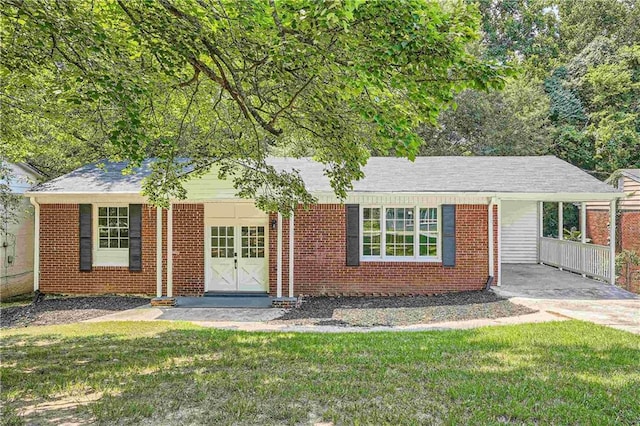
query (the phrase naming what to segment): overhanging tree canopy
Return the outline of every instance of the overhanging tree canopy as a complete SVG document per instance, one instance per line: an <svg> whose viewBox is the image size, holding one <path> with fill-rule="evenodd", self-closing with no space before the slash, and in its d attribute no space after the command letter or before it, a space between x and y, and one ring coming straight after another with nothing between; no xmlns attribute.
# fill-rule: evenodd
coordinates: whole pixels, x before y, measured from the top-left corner
<svg viewBox="0 0 640 426"><path fill-rule="evenodd" d="M154 202L165 205L169 197L183 197L181 163L175 161L176 156L188 156L197 170L205 170L215 162L224 176L232 176L241 197L255 198L260 208L287 210L294 201L312 201L297 174L272 170L264 159L275 150L302 144L312 148L316 159L326 165L326 171L338 196L344 196L352 180L358 179L371 149L394 152L410 158L416 155L421 140L414 132L421 123L435 123L439 114L461 89L501 87L506 68L470 53L468 45L478 39L479 17L474 7L460 2L443 3L414 0L359 1L275 0L169 0L147 1L101 0L92 2L7 0L2 7L2 105L6 118L2 138L7 151L16 155L34 155L54 141L75 144L99 155L130 159L135 164L147 156L157 157L154 172L144 189Z"/></svg>

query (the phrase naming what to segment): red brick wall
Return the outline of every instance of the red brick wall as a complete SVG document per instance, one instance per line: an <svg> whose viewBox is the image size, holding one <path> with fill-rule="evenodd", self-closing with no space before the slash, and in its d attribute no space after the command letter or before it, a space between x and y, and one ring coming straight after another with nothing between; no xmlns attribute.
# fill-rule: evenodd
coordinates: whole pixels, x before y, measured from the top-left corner
<svg viewBox="0 0 640 426"><path fill-rule="evenodd" d="M587 234L587 238L591 239L591 243L601 245L609 245L609 231L608 227L609 219L609 210L587 210L587 222L586 226Z"/></svg>
<svg viewBox="0 0 640 426"><path fill-rule="evenodd" d="M45 293L74 293L78 294L109 293L155 294L156 288L156 270L155 266L156 240L155 236L156 224L156 211L146 204L142 207L142 272L130 272L127 267L94 267L91 272L79 272L79 204L41 204L40 209L40 290Z"/></svg>
<svg viewBox="0 0 640 426"><path fill-rule="evenodd" d="M294 255L295 295L342 294L364 295L369 294L433 294L454 291L476 290L483 289L488 275L488 210L486 205L458 205L456 213L456 267L446 268L439 263L413 262L363 262L357 267L346 267L345 223L346 217L345 206L337 204L311 206L309 210L298 209L295 218L295 250ZM271 229L269 250L270 260L270 294L276 295L276 231ZM288 219L283 222L283 295L288 295ZM276 215L271 215L270 220L276 219Z"/></svg>
<svg viewBox="0 0 640 426"><path fill-rule="evenodd" d="M201 295L204 291L204 204L173 204L173 247L174 253L173 280L174 296Z"/></svg>
<svg viewBox="0 0 640 426"><path fill-rule="evenodd" d="M620 214L619 229L620 247L624 250L628 250L633 251L640 255L640 211L627 211L623 210ZM618 279L620 285L629 290L636 293L640 293L640 266L635 266L631 265L629 271L623 268L621 275ZM630 276L630 280L627 284L626 275Z"/></svg>
<svg viewBox="0 0 640 426"><path fill-rule="evenodd" d="M619 224L620 228L620 245L623 250L633 250L640 254L640 211L623 211L620 214L620 220Z"/></svg>
<svg viewBox="0 0 640 426"><path fill-rule="evenodd" d="M156 295L156 209L144 204L142 212L142 272L130 272L128 267L108 267L94 266L90 272L79 272L79 204L41 204L40 209L40 290L45 293L65 293L86 294L119 293ZM204 255L203 248L204 216L203 205L176 204L174 210L174 295L200 295L204 290ZM166 211L163 217L163 294L166 294Z"/></svg>

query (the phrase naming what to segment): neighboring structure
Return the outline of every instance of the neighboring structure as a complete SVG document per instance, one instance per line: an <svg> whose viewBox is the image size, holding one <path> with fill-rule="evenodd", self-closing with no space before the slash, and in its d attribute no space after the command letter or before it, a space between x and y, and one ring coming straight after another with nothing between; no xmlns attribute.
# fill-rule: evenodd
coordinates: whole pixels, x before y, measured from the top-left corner
<svg viewBox="0 0 640 426"><path fill-rule="evenodd" d="M0 298L4 299L16 295L33 292L34 248L34 212L28 198L23 198L22 202L11 212L4 206L0 206L0 220L4 221L0 230ZM7 163L12 175L8 186L14 194L22 194L37 182L41 177L40 173L32 167L23 163Z"/></svg>
<svg viewBox="0 0 640 426"><path fill-rule="evenodd" d="M619 202L617 214L617 252L630 251L640 256L640 169L622 169L613 173L607 181L628 195ZM606 203L591 202L587 207L587 235L596 244L609 245L609 240L607 230L609 226L610 209ZM629 270L623 270L619 279L619 284L636 293L640 293L640 266L629 265Z"/></svg>
<svg viewBox="0 0 640 426"><path fill-rule="evenodd" d="M614 204L624 194L575 167L552 156L535 157L419 157L413 162L402 158L372 157L364 169L365 178L355 183L344 204L335 198L321 165L308 159L272 158L269 163L281 170L297 169L318 203L307 208L298 207L291 219L258 210L250 200L237 199L231 182L218 179L216 170L186 183L187 199L173 202L168 210L154 208L141 193L141 180L149 174L149 162L132 174L122 175L123 163L106 163L103 168L92 164L38 186L27 193L37 207L39 246L39 275L35 287L47 293L140 293L161 296L202 295L206 292L267 292L278 299L300 295L339 294L360 295L425 294L482 289L487 282L500 283L501 263L538 263L565 245L541 237L540 214L542 201L585 202L595 200ZM607 250L593 271L583 271L613 282L612 264L613 250ZM574 243L586 254L591 249L589 244Z"/></svg>

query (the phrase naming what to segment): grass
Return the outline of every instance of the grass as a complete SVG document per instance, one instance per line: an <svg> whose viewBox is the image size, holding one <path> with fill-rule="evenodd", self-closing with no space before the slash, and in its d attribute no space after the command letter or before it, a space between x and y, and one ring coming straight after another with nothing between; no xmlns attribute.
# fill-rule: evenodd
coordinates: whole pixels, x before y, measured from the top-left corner
<svg viewBox="0 0 640 426"><path fill-rule="evenodd" d="M3 424L73 422L169 424L305 424L323 421L346 424L632 424L640 419L638 392L640 388L640 336L578 321L567 321L444 332L343 334L248 333L200 328L192 324L171 322L119 322L24 328L1 332Z"/></svg>
<svg viewBox="0 0 640 426"><path fill-rule="evenodd" d="M26 294L18 295L7 298L0 300L0 309L19 306L24 306L29 304L33 301L34 293L30 293Z"/></svg>

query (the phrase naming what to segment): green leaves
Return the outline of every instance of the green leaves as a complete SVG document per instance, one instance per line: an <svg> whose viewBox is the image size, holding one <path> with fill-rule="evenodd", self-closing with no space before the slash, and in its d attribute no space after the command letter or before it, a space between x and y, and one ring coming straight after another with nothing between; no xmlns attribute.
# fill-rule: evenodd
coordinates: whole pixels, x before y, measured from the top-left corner
<svg viewBox="0 0 640 426"><path fill-rule="evenodd" d="M41 131L29 122L46 115L47 126L60 127L59 142L82 139L92 148L84 161L99 156L131 159L136 165L147 156L161 159L144 191L156 202L165 204L170 197L183 197L177 156L189 157L197 165L224 164L242 197L254 197L263 208L278 208L311 199L295 176L268 169L264 159L275 152L307 152L323 163L336 193L343 198L371 153L390 151L414 159L422 142L415 130L423 123L435 124L439 113L451 103L455 93L470 87L482 90L502 87L510 68L479 58L468 46L478 40L479 16L475 7L459 2L443 4L418 0L389 0L377 2L321 0L259 0L231 1L195 0L144 2L109 0L81 3L70 0L31 2L9 0L2 18L3 40L7 40L0 70L11 76L2 93L20 102L7 104L21 125L34 135ZM266 195L259 192L266 186L276 188ZM63 87L52 99L43 95ZM24 75L38 76L25 84ZM19 135L9 134L2 137L20 139Z"/></svg>

